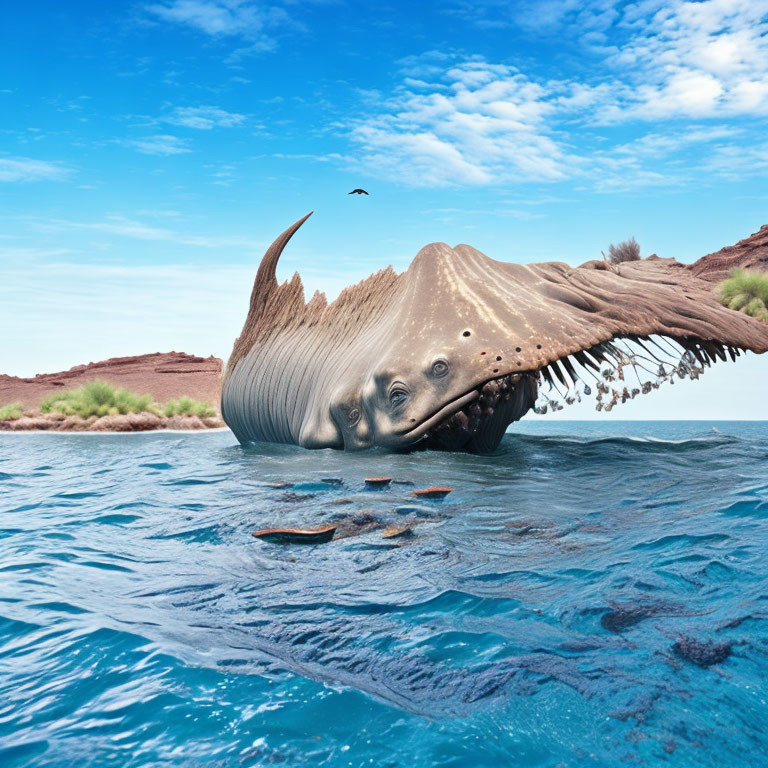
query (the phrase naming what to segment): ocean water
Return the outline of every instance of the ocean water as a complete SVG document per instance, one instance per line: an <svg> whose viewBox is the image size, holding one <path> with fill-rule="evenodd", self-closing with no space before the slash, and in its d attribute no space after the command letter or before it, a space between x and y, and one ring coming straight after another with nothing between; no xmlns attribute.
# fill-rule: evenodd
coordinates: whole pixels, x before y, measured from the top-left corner
<svg viewBox="0 0 768 768"><path fill-rule="evenodd" d="M201 434L93 435L0 435L0 766L465 766L768 765L768 423L539 422L517 424L496 455L307 452L293 447L264 445L242 450L228 432ZM269 544L252 538L252 530L277 525L311 526L335 521L345 537L317 546ZM443 502L416 502L412 490L436 484L455 489ZM385 539L372 523L413 525L411 538ZM386 474L399 482L382 491L365 491L363 478Z"/></svg>

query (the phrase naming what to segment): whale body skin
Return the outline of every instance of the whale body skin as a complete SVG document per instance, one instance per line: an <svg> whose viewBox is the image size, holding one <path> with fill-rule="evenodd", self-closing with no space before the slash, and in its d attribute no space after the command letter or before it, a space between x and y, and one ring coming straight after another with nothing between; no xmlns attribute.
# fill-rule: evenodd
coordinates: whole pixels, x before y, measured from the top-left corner
<svg viewBox="0 0 768 768"><path fill-rule="evenodd" d="M519 264L495 261L470 246L433 243L423 248L401 275L389 267L348 288L330 305L321 292L306 303L299 275L278 286L274 271L284 247L310 214L283 232L264 255L253 287L248 314L223 376L221 415L242 444L260 441L296 444L308 448L363 449L378 445L397 450L418 444L433 448L487 452L496 449L508 425L532 409L543 384L571 387L618 355L617 339L649 346L654 338L667 339L686 351L692 371L745 350L761 353L768 349L768 325L719 304L713 283L673 259L652 258L613 266L596 260L574 268L562 262Z"/></svg>

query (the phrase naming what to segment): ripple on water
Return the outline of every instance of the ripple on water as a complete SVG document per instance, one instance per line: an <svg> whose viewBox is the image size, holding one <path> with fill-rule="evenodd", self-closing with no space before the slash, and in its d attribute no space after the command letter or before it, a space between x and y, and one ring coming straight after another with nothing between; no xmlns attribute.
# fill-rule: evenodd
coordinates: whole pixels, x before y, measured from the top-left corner
<svg viewBox="0 0 768 768"><path fill-rule="evenodd" d="M235 447L230 434L58 437L25 435L23 452L13 436L0 436L2 499L0 525L0 766L242 765L574 765L735 763L768 750L762 689L768 589L768 426L748 425L662 424L521 424L492 458L465 455L308 452L288 446ZM345 534L323 546L277 546L254 541L250 531L275 525L310 527L331 523ZM453 487L445 502L414 503L413 488ZM389 525L412 526L413 538L386 540L380 534ZM364 491L365 476L393 477L386 490Z"/></svg>
<svg viewBox="0 0 768 768"><path fill-rule="evenodd" d="M92 518L91 522L106 525L125 525L141 519L140 515L117 514L108 514L106 515L102 515Z"/></svg>
<svg viewBox="0 0 768 768"><path fill-rule="evenodd" d="M79 491L77 492L60 492L53 494L53 498L58 498L72 500L81 500L89 498L93 498L102 497L104 494L100 492L92 491Z"/></svg>

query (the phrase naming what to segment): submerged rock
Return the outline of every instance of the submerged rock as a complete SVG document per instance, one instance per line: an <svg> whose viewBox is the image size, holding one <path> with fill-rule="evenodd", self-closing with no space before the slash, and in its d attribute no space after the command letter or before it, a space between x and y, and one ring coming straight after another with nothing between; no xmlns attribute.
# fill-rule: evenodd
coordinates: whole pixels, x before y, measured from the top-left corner
<svg viewBox="0 0 768 768"><path fill-rule="evenodd" d="M430 488L413 491L413 495L418 498L427 499L443 499L453 490L447 487L430 487Z"/></svg>
<svg viewBox="0 0 768 768"><path fill-rule="evenodd" d="M732 643L728 642L722 643L717 643L713 641L700 641L688 636L683 636L672 646L672 650L675 655L700 667L705 668L720 663L729 657L732 651Z"/></svg>
<svg viewBox="0 0 768 768"><path fill-rule="evenodd" d="M332 540L336 531L336 526L329 525L314 529L296 529L282 528L264 529L253 532L252 536L271 543L288 544L316 544L328 542Z"/></svg>
<svg viewBox="0 0 768 768"><path fill-rule="evenodd" d="M421 507L413 505L404 505L395 507L394 512L399 515L416 514L422 514L426 511Z"/></svg>
<svg viewBox="0 0 768 768"><path fill-rule="evenodd" d="M603 628L615 633L619 633L639 623L653 614L653 610L646 606L630 605L615 608L602 615L600 622Z"/></svg>
<svg viewBox="0 0 768 768"><path fill-rule="evenodd" d="M289 492L280 497L278 501L285 503L301 503L315 498L316 494L301 494L290 491Z"/></svg>
<svg viewBox="0 0 768 768"><path fill-rule="evenodd" d="M389 525L382 533L382 537L387 539L402 538L409 538L415 535L410 525Z"/></svg>
<svg viewBox="0 0 768 768"><path fill-rule="evenodd" d="M372 489L381 489L389 486L392 481L392 478L386 477L369 477L365 479L365 484L367 488Z"/></svg>

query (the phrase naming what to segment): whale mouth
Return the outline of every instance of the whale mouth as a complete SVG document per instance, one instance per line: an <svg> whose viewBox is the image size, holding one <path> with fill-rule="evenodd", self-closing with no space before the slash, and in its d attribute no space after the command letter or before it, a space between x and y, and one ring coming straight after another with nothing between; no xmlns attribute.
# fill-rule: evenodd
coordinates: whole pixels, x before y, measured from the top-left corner
<svg viewBox="0 0 768 768"><path fill-rule="evenodd" d="M495 450L509 425L533 409L538 415L561 410L566 406L593 397L595 410L610 412L614 407L680 379L697 379L717 361L735 360L745 350L709 340L658 335L616 337L588 348L575 351L534 370L506 374L489 380L444 406L417 426L402 434L412 447L440 450L486 453Z"/></svg>
<svg viewBox="0 0 768 768"><path fill-rule="evenodd" d="M495 449L509 424L518 419L533 406L536 397L537 377L536 373L509 373L486 381L443 407L416 427L403 434L403 437L422 448L441 450L467 450L473 452L487 452Z"/></svg>
<svg viewBox="0 0 768 768"><path fill-rule="evenodd" d="M431 416L427 418L418 425L410 428L406 431L401 433L401 437L412 442L422 438L429 430L442 423L452 418L453 416L467 408L482 395L479 388L475 388L452 401L442 407Z"/></svg>

